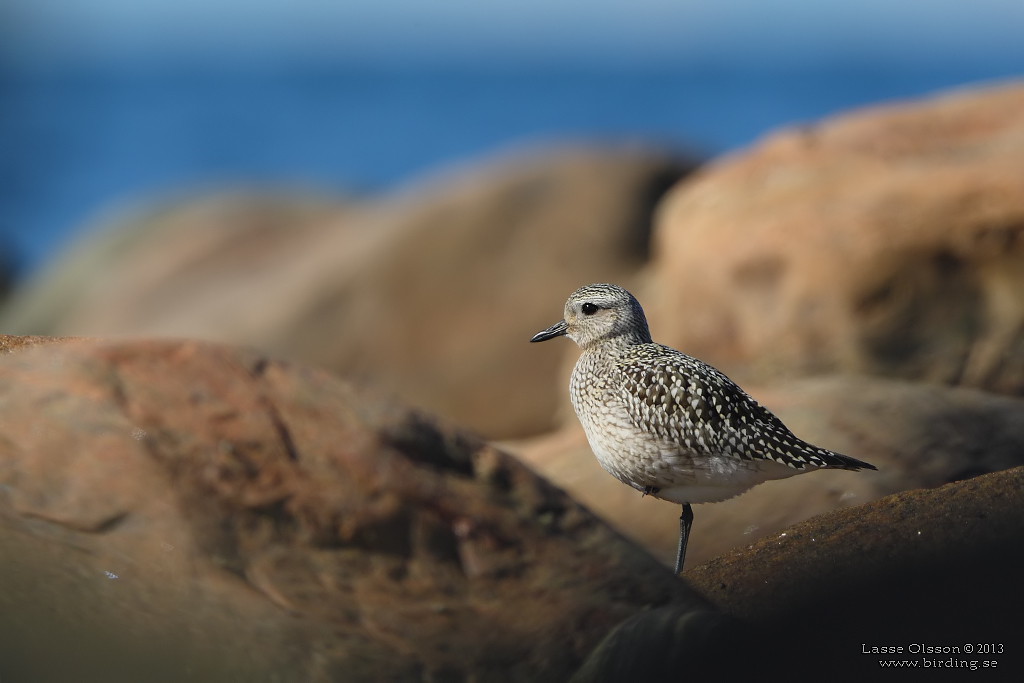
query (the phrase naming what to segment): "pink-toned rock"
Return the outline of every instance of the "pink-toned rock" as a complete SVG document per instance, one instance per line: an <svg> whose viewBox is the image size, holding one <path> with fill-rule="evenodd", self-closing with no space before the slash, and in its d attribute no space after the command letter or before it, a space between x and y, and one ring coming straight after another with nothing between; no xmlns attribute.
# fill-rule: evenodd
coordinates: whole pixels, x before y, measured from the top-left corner
<svg viewBox="0 0 1024 683"><path fill-rule="evenodd" d="M114 336L183 336L247 345L372 383L412 404L446 416L489 437L507 438L544 432L555 426L559 396L551 379L562 361L561 349L532 347L525 342L560 307L556 298L593 279L629 282L645 260L654 203L692 164L638 148L600 150L576 149L510 156L471 165L389 195L331 204L306 199L240 196L193 201L139 218L81 244L13 297L0 317L3 330L27 334Z"/></svg>
<svg viewBox="0 0 1024 683"><path fill-rule="evenodd" d="M91 680L388 681L458 680L564 681L611 626L651 604L705 604L648 555L619 537L560 492L499 451L417 414L384 403L325 373L266 359L256 353L192 342L55 343L0 356L0 678L21 681Z"/></svg>
<svg viewBox="0 0 1024 683"><path fill-rule="evenodd" d="M673 189L660 206L655 228L650 286L642 293L655 339L713 363L742 383L764 383L776 377L843 371L971 386L1007 394L1024 394L1024 84L1013 84L954 92L917 102L874 107L772 135L751 149L720 159Z"/></svg>
<svg viewBox="0 0 1024 683"><path fill-rule="evenodd" d="M967 389L853 376L835 376L795 381L750 392L804 439L872 463L880 469L876 472L823 471L765 483L736 498L718 503L694 506L695 518L685 565L689 568L826 511L853 506L901 491L936 487L953 481L1024 464L1024 400ZM550 436L504 446L668 566L674 562L678 532L679 506L644 496L619 482L598 465L577 422Z"/></svg>

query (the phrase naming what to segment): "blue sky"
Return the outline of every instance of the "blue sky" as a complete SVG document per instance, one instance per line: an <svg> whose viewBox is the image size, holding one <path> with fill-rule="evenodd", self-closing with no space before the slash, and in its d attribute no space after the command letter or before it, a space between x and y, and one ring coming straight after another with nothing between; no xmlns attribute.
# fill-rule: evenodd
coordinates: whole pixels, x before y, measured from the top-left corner
<svg viewBox="0 0 1024 683"><path fill-rule="evenodd" d="M1024 62L1024 2L1017 0L595 0L0 0L0 35L8 58L17 62L55 65L130 60L179 61L219 59L244 61L255 58L296 58L357 64L590 64L634 66L719 64L796 66L817 63L896 63L910 66L957 62Z"/></svg>

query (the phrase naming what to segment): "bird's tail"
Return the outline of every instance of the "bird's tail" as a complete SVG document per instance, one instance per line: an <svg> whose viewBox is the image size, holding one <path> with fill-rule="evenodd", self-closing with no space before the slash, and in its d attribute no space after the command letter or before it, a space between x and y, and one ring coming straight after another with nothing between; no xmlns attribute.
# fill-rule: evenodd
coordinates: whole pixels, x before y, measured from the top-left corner
<svg viewBox="0 0 1024 683"><path fill-rule="evenodd" d="M866 470L873 470L877 471L877 467L869 463L838 453L830 452L830 457L823 458L827 463L827 468L832 469L840 469L853 471Z"/></svg>

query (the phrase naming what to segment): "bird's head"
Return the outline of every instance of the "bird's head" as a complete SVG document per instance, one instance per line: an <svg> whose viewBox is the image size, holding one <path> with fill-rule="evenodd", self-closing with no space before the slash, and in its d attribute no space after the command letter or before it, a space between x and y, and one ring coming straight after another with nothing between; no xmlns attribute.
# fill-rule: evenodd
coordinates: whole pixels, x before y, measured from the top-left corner
<svg viewBox="0 0 1024 683"><path fill-rule="evenodd" d="M645 316L639 302L626 290L616 285L608 284L592 284L580 288L571 295L565 304L563 320L533 336L530 342L540 342L559 336L567 336L584 349L597 343L607 341L618 341L628 344L647 343L651 341Z"/></svg>

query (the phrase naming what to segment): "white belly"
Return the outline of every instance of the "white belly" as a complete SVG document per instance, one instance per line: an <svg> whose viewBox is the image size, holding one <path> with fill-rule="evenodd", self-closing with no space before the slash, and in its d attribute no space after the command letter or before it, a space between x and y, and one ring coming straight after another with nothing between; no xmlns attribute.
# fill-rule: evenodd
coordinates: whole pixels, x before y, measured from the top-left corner
<svg viewBox="0 0 1024 683"><path fill-rule="evenodd" d="M706 465L694 468L694 483L668 486L655 493L655 497L680 504L717 502L734 497L765 481L790 477L808 470L799 470L771 461L745 461L718 456L707 459Z"/></svg>

